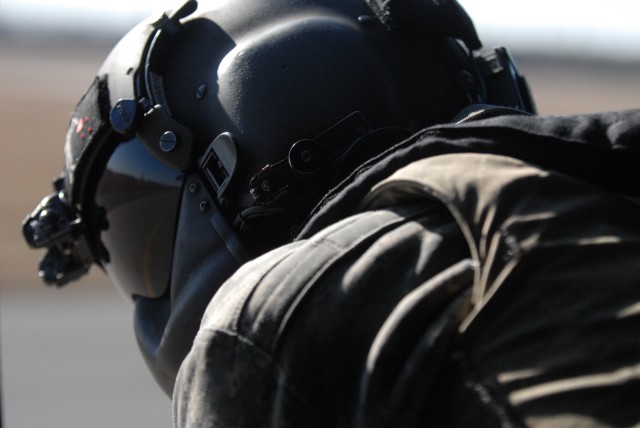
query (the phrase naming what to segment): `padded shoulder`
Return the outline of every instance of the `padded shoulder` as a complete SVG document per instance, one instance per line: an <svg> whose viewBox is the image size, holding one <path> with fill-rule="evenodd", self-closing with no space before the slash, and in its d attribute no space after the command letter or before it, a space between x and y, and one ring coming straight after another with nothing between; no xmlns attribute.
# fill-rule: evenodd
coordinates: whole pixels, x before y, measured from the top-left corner
<svg viewBox="0 0 640 428"><path fill-rule="evenodd" d="M640 197L640 143L640 109L571 116L541 116L517 114L500 108L498 116L488 105L468 112L479 117L461 118L455 119L462 122L435 126L419 132L377 157L363 164L338 186L330 192L314 211L313 215L299 236L308 236L340 218L347 212L352 212L373 186L409 164L433 156L456 153L482 153L506 156L536 165L544 169L557 171L592 184L610 192Z"/></svg>

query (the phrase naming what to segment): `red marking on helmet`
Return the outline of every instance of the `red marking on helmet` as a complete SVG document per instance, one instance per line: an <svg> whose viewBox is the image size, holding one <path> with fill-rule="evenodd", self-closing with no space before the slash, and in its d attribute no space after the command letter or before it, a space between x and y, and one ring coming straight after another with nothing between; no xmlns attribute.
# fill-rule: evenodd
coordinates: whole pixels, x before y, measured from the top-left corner
<svg viewBox="0 0 640 428"><path fill-rule="evenodd" d="M78 121L76 127L76 134L80 134L83 133L84 128L87 123L88 123L89 119L88 117L83 117L85 118L78 119Z"/></svg>

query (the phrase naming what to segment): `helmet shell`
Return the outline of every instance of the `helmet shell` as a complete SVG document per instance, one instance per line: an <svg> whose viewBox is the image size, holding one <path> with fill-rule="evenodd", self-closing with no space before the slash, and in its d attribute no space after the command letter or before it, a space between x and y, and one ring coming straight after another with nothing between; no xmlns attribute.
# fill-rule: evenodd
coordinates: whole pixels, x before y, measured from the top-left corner
<svg viewBox="0 0 640 428"><path fill-rule="evenodd" d="M229 223L238 209L227 209L202 178L201 159L219 135L229 135L234 142L234 171L226 192L240 199L247 195L252 177L265 166L286 158L294 143L315 138L356 111L365 119L371 131L393 126L411 131L450 120L468 102L457 78L462 63L452 60L450 38L455 35L455 24L435 31L395 31L362 0L200 0L196 11L192 0L174 13L142 22L120 41L98 72L101 91L99 111L111 110L111 118L100 113L96 121L105 132L85 145L68 144L66 182L74 206L78 207L94 244L94 256L125 295L134 299L136 334L142 353L158 383L170 394L179 365L189 349L206 304L236 267L255 255L255 248L265 249L275 244L257 245L264 235L239 236ZM337 183L343 176L329 176L324 187ZM398 142L390 139L385 148Z"/></svg>

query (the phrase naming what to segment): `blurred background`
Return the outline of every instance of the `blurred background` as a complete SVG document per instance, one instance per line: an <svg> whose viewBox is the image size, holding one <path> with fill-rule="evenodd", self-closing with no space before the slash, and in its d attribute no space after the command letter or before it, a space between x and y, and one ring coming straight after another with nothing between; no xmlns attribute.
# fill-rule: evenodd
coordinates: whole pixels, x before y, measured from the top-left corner
<svg viewBox="0 0 640 428"><path fill-rule="evenodd" d="M154 11L172 7L172 2L156 0L0 0L0 237L0 356L4 427L171 427L170 400L157 388L138 353L132 330L132 308L97 270L81 282L59 290L45 288L36 276L36 266L43 253L28 251L19 231L23 218L50 189L50 181L59 174L62 163L62 145L68 122L74 107L112 46L128 29ZM541 114L568 114L640 107L640 2L633 0L590 1L542 0L531 2L508 0L460 0L473 18L486 45L501 44L510 47L521 70L527 75Z"/></svg>

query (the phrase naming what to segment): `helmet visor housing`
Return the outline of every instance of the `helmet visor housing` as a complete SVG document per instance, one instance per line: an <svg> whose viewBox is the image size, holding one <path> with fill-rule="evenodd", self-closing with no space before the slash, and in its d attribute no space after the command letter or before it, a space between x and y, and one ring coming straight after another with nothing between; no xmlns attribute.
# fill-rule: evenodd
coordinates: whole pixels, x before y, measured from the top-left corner
<svg viewBox="0 0 640 428"><path fill-rule="evenodd" d="M128 34L114 50L103 66L97 78L78 104L69 125L65 145L65 165L63 177L65 203L73 209L82 225L82 238L87 241L91 259L103 268L124 296L131 298L138 296L154 298L164 294L170 281L172 251L184 173L181 169L169 166L155 155L136 132L127 133L117 132L113 125L113 106L122 98L135 99L140 89L138 69L143 69L140 56L152 38L154 27L146 21Z"/></svg>
<svg viewBox="0 0 640 428"><path fill-rule="evenodd" d="M100 246L100 262L109 276L122 293L131 298L135 295L153 298L161 296L168 286L170 279L173 245L183 179L183 174L170 168L149 154L139 139L135 138L119 145L111 156L97 185L94 199L98 216L105 219L95 243Z"/></svg>

